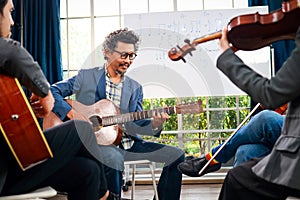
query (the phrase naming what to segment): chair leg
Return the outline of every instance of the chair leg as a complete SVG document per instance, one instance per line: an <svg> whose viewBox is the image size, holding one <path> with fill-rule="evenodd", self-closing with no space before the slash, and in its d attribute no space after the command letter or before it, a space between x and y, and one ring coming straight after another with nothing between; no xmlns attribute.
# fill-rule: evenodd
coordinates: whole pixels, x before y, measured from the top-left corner
<svg viewBox="0 0 300 200"><path fill-rule="evenodd" d="M156 183L155 174L155 169L154 164L152 161L150 164L149 162L149 167L151 171L152 179L153 186L155 198L155 200L159 200L158 195Z"/></svg>
<svg viewBox="0 0 300 200"><path fill-rule="evenodd" d="M131 199L134 200L135 198L135 172L136 164L133 164L132 169L132 186L131 195Z"/></svg>
<svg viewBox="0 0 300 200"><path fill-rule="evenodd" d="M122 188L123 192L127 192L129 188L130 185L131 187L130 172L130 167L129 165L125 165L123 177L123 183Z"/></svg>

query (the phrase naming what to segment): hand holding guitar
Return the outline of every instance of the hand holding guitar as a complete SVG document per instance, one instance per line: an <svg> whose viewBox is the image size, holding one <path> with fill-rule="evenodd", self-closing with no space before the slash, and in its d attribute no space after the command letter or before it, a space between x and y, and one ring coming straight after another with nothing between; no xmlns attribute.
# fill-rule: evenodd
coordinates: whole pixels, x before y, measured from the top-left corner
<svg viewBox="0 0 300 200"><path fill-rule="evenodd" d="M159 113L160 112L156 112L152 118L152 125L154 130L159 130L161 129L163 124L169 119L169 115L167 113L163 112Z"/></svg>
<svg viewBox="0 0 300 200"><path fill-rule="evenodd" d="M73 119L83 120L89 122L91 125L92 123L88 117L88 116L85 115L75 110L76 109L71 109L67 115L68 118L72 120Z"/></svg>
<svg viewBox="0 0 300 200"><path fill-rule="evenodd" d="M47 96L45 97L40 97L34 94L30 97L30 103L32 107L33 111L38 118L43 118L45 117L51 112L54 105L54 99L50 90Z"/></svg>

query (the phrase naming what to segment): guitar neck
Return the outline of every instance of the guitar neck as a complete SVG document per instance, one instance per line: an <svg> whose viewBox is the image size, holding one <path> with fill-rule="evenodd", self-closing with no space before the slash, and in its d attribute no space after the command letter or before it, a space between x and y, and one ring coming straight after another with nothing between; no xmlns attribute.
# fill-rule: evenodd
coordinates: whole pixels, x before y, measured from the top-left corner
<svg viewBox="0 0 300 200"><path fill-rule="evenodd" d="M176 107L174 106L171 107L161 108L150 110L146 110L138 112L134 112L123 114L118 115L106 116L102 118L102 126L108 126L116 124L122 124L128 122L151 118L158 113L164 112L170 115L176 113Z"/></svg>

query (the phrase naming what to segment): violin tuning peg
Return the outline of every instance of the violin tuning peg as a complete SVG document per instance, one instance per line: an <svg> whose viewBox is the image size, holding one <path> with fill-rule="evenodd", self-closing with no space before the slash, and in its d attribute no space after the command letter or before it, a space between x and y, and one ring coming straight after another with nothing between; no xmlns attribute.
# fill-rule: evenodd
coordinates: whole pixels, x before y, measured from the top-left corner
<svg viewBox="0 0 300 200"><path fill-rule="evenodd" d="M188 55L193 56L191 52L188 53L190 54Z"/></svg>
<svg viewBox="0 0 300 200"><path fill-rule="evenodd" d="M189 39L185 39L184 42L190 45L190 40Z"/></svg>
<svg viewBox="0 0 300 200"><path fill-rule="evenodd" d="M186 63L186 61L182 56L181 58L184 63Z"/></svg>
<svg viewBox="0 0 300 200"><path fill-rule="evenodd" d="M177 48L181 51L183 52L183 49L178 45L177 44Z"/></svg>

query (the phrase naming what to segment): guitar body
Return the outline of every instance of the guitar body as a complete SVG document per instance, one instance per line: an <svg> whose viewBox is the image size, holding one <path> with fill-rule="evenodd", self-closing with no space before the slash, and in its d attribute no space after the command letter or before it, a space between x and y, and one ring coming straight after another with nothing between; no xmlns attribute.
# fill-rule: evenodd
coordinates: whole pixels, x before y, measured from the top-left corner
<svg viewBox="0 0 300 200"><path fill-rule="evenodd" d="M107 99L103 99L99 101L92 105L85 105L76 101L70 100L66 100L72 107L74 110L88 118L90 118L90 116L98 116L100 120L104 117L107 116L117 115L121 113L120 112L118 108L111 101ZM122 131L119 125L111 125L109 126L94 128L98 144L103 145L109 145L113 144L118 145L120 144L122 137ZM52 127L57 125L63 123L53 112L52 113L45 118L44 117L43 125L43 129L45 130ZM78 116L73 116L74 119L82 119L82 117Z"/></svg>
<svg viewBox="0 0 300 200"><path fill-rule="evenodd" d="M20 166L23 171L35 165L40 163L53 156L51 151L28 101L26 96L21 86L16 78L11 77L0 74L0 86L1 90L0 97L0 129L16 160Z"/></svg>

